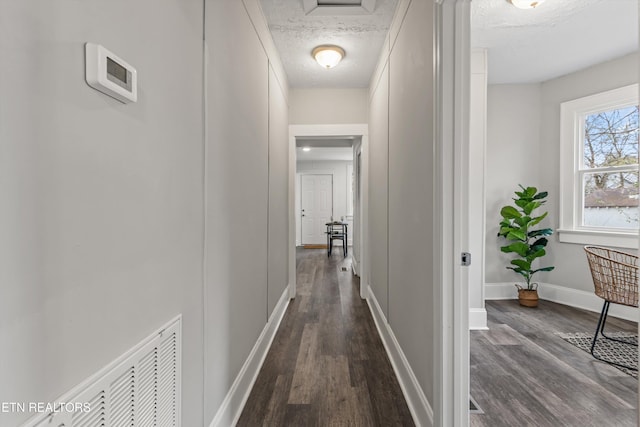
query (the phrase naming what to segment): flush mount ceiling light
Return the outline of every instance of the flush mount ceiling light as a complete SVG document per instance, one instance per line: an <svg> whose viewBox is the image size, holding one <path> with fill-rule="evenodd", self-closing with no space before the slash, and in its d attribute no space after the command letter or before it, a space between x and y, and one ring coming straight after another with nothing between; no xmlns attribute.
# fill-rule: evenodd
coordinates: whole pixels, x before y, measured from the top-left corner
<svg viewBox="0 0 640 427"><path fill-rule="evenodd" d="M341 60L345 55L345 51L341 47L332 45L323 45L317 47L313 49L312 54L314 58L319 64L325 68L332 68L336 66Z"/></svg>
<svg viewBox="0 0 640 427"><path fill-rule="evenodd" d="M545 0L509 0L515 7L522 9L533 9L542 4Z"/></svg>
<svg viewBox="0 0 640 427"><path fill-rule="evenodd" d="M306 152L312 151L311 150L311 148L309 147L303 147L302 150Z"/></svg>

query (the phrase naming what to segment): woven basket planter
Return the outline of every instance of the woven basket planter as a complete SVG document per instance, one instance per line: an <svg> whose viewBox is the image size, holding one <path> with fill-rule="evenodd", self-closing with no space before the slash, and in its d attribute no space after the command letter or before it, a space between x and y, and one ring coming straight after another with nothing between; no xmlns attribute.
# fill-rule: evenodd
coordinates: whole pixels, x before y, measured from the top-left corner
<svg viewBox="0 0 640 427"><path fill-rule="evenodd" d="M518 290L518 298L520 306L531 307L537 307L539 299L537 289L537 284L534 289L528 289L524 288L519 285L515 285Z"/></svg>

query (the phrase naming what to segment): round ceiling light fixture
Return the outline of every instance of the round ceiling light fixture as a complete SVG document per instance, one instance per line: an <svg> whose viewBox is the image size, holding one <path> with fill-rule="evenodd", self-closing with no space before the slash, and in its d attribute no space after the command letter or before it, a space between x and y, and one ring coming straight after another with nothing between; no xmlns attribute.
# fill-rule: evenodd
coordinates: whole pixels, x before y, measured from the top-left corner
<svg viewBox="0 0 640 427"><path fill-rule="evenodd" d="M510 0L511 3L516 7L522 9L534 9L538 6L544 2L544 0Z"/></svg>
<svg viewBox="0 0 640 427"><path fill-rule="evenodd" d="M345 55L345 51L341 47L333 45L321 45L323 46L318 46L312 50L312 55L315 60L323 67L327 69L335 67L342 59Z"/></svg>

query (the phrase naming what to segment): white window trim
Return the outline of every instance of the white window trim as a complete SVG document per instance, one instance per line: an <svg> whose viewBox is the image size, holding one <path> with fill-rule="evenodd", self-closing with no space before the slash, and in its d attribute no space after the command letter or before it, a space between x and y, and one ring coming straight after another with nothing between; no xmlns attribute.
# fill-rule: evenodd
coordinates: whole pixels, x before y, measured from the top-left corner
<svg viewBox="0 0 640 427"><path fill-rule="evenodd" d="M584 124L578 118L583 115L624 106L638 105L638 83L616 89L562 103L561 108L560 137L560 227L557 231L560 242L580 244L590 244L628 248L638 248L638 231L631 231L604 229L599 230L592 227L581 227L582 200L580 162L582 148L580 144Z"/></svg>

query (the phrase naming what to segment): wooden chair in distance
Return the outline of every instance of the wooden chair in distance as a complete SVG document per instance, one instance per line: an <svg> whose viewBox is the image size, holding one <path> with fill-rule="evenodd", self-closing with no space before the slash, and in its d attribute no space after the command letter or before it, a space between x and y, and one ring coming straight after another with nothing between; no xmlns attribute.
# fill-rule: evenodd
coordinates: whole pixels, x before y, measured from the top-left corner
<svg viewBox="0 0 640 427"><path fill-rule="evenodd" d="M622 343L626 345L636 345L638 344L605 335L604 330L610 304L614 303L638 308L638 256L603 247L591 246L584 247L590 268L596 295L604 300L603 306L592 343L591 353L594 358L610 364L637 371L637 368L610 361L596 355L594 351L599 334L605 339Z"/></svg>

